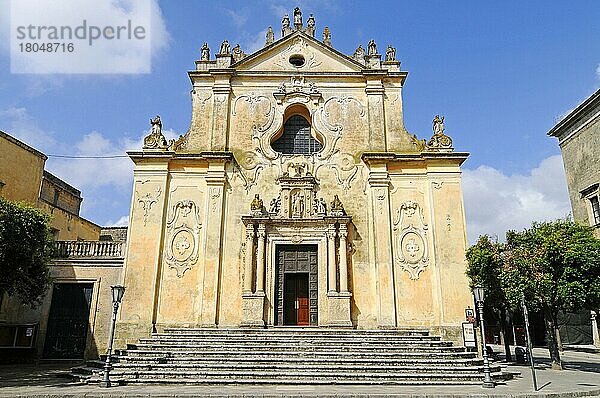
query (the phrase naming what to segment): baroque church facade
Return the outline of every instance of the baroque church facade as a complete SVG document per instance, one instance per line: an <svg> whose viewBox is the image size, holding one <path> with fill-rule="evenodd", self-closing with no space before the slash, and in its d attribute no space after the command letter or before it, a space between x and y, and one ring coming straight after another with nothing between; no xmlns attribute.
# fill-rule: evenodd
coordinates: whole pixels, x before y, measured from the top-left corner
<svg viewBox="0 0 600 398"><path fill-rule="evenodd" d="M466 237L460 167L469 154L455 151L450 137L445 133L443 117L434 117L432 138L422 141L407 131L403 122L402 89L407 77L390 45L382 56L373 40L350 56L335 50L328 27L316 39L315 20L311 14L304 25L299 8L291 18L284 16L280 39L269 27L264 47L250 55L224 41L214 59L205 43L194 70L188 72L191 83L192 115L189 130L176 141L166 142L159 116L151 120L152 128L141 150L128 153L136 165L123 282L127 289L117 324L117 340L120 345L169 327L273 327L286 326L371 329L424 328L459 342L464 311L472 302L465 270Z"/></svg>

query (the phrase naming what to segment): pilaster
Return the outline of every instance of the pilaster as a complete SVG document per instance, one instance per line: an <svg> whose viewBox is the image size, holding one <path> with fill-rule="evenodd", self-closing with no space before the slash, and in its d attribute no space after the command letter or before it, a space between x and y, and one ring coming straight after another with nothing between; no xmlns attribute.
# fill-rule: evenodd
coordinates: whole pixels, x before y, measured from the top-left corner
<svg viewBox="0 0 600 398"><path fill-rule="evenodd" d="M375 151L386 151L386 132L384 106L384 96L385 90L383 84L382 76L376 75L374 76L367 76L367 81L365 91L367 95L368 120L369 128L369 149Z"/></svg>
<svg viewBox="0 0 600 398"><path fill-rule="evenodd" d="M212 125L210 137L210 147L212 151L224 151L227 146L229 118L230 110L229 112L231 89L231 85L230 80L232 71L224 70L226 71L214 71L213 98L213 104Z"/></svg>
<svg viewBox="0 0 600 398"><path fill-rule="evenodd" d="M204 227L204 236L205 252L202 283L202 301L201 324L205 326L213 326L217 324L218 296L220 281L220 275L222 259L223 233L223 216L225 200L224 196L226 180L225 167L229 157L225 156L208 156L208 170L205 177L207 188Z"/></svg>

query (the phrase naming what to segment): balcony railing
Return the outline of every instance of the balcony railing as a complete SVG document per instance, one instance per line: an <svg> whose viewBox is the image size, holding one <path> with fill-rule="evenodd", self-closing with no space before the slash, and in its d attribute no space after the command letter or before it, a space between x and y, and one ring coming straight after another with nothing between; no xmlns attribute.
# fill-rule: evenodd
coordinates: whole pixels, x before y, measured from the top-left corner
<svg viewBox="0 0 600 398"><path fill-rule="evenodd" d="M99 258L120 258L124 257L125 246L125 242L101 241L56 241L57 257L60 258Z"/></svg>

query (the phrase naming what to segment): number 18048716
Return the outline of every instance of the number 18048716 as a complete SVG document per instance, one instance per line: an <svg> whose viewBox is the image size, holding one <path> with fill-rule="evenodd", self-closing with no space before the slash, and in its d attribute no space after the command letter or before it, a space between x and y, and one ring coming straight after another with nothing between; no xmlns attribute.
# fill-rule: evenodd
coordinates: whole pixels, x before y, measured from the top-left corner
<svg viewBox="0 0 600 398"><path fill-rule="evenodd" d="M20 52L36 52L60 52L64 53L69 52L69 53L74 52L75 48L73 43L66 43L52 42L40 43L34 42L32 43L28 42L26 43L19 43L19 48Z"/></svg>

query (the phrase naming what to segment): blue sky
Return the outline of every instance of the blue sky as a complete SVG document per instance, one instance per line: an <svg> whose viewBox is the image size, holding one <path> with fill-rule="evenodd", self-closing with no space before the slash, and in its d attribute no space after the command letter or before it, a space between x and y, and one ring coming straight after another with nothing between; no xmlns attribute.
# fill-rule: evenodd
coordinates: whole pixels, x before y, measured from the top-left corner
<svg viewBox="0 0 600 398"><path fill-rule="evenodd" d="M202 43L207 41L214 55L223 38L249 52L264 42L264 31L270 24L279 35L281 16L299 4L304 14L314 13L319 37L325 24L330 27L334 48L351 55L357 46L375 38L380 48L394 44L403 70L410 72L404 90L404 112L407 128L422 139L431 136L431 120L436 113L445 115L447 133L453 137L456 149L472 153L464 168L464 188L470 239L481 233L501 234L506 228L523 228L533 219L554 218L570 212L558 146L546 133L557 120L600 86L600 1L549 2L545 1L426 1L354 2L327 0L315 1L158 1L160 16L152 21L163 28L154 36L152 74L135 75L12 75L9 70L7 1L0 0L0 129L22 139L47 154L86 155L118 155L136 145L149 127L148 118L158 113L162 116L164 128L178 134L186 132L190 119L189 80L185 71L192 69ZM101 225L124 221L129 211L132 184L130 160L69 160L50 157L46 167L82 190L84 198L82 215Z"/></svg>

